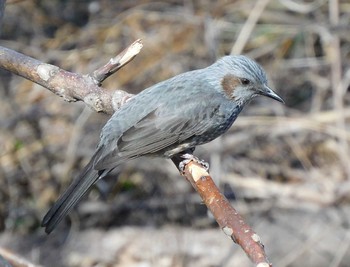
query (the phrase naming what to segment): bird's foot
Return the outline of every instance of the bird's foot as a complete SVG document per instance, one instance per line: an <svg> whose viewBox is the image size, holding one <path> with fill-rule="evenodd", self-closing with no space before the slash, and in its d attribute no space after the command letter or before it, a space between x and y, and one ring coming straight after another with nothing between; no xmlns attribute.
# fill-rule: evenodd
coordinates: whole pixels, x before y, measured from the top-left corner
<svg viewBox="0 0 350 267"><path fill-rule="evenodd" d="M209 163L208 163L203 160L201 160L193 155L193 154L186 153L180 156L180 157L184 159L179 163L179 169L182 175L183 174L185 173L185 169L186 165L190 163L192 161L199 164L200 165L208 172L209 170Z"/></svg>

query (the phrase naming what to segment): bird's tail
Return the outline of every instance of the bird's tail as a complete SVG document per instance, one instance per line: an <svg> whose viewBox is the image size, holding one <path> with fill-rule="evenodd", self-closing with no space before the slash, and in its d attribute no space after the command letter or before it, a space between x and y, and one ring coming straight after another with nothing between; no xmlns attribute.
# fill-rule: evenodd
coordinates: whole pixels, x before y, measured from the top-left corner
<svg viewBox="0 0 350 267"><path fill-rule="evenodd" d="M45 232L49 234L71 210L80 200L84 195L90 188L100 177L105 176L109 172L108 170L100 171L94 169L93 164L94 156L89 163L72 183L68 188L59 198L53 206L47 213L43 218L41 226L45 228Z"/></svg>

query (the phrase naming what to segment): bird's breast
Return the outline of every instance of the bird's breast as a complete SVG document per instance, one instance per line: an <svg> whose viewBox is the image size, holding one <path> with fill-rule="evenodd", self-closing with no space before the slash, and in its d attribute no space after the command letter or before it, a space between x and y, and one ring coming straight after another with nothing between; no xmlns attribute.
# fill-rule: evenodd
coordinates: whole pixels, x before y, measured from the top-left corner
<svg viewBox="0 0 350 267"><path fill-rule="evenodd" d="M206 131L199 135L194 136L192 141L198 145L202 144L207 143L217 138L226 132L232 125L236 119L238 115L242 109L240 106L236 106L232 107L222 106L218 111L212 118L211 128L210 126Z"/></svg>

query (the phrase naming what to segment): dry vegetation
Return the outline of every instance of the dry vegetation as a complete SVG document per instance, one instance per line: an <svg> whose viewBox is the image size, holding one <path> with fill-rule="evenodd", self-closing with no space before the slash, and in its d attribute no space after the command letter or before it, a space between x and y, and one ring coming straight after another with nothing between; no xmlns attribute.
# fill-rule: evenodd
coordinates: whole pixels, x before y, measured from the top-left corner
<svg viewBox="0 0 350 267"><path fill-rule="evenodd" d="M196 154L210 162L212 175L235 207L250 223L263 239L267 252L275 266L350 266L350 165L349 142L350 97L348 93L350 81L350 6L349 0L327 1L260 0L256 1L176 1L153 2L148 0L126 1L25 1L8 1L3 20L1 45L75 72L87 73L102 65L136 39L143 38L144 48L134 61L104 82L104 87L113 89L120 88L135 93L157 82L182 72L206 66L224 54L243 53L259 61L269 74L270 84L287 101L285 106L262 98L254 100L224 137L198 149ZM88 160L97 142L100 129L108 117L93 113L81 103L69 104L43 88L17 76L0 71L0 231L0 245L24 255L33 262L49 266L252 266L236 245L233 249L210 217L189 184L180 177L172 164L162 159L143 159L129 163L119 170L119 180L109 179L100 182L90 195L55 233L47 237L39 227L43 214Z"/></svg>

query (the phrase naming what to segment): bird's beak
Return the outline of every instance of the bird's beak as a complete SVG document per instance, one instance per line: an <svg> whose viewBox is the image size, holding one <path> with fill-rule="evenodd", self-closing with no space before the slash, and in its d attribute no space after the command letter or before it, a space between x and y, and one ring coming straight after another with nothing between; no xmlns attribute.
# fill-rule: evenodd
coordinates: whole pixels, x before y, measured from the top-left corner
<svg viewBox="0 0 350 267"><path fill-rule="evenodd" d="M268 86L264 85L264 86L260 91L259 89L259 94L263 95L278 101L284 104L285 103L283 99L276 93L271 89Z"/></svg>

